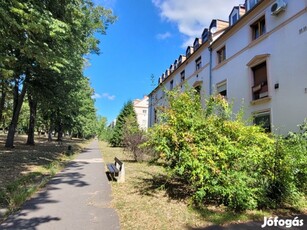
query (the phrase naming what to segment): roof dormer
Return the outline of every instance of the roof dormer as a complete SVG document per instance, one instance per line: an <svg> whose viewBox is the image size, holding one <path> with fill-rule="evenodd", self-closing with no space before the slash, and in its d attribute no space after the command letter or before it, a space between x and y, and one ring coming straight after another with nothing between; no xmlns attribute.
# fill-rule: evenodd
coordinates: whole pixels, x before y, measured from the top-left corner
<svg viewBox="0 0 307 230"><path fill-rule="evenodd" d="M211 22L209 29L211 34L215 34L223 31L229 26L229 22L218 19L213 19Z"/></svg>
<svg viewBox="0 0 307 230"><path fill-rule="evenodd" d="M260 3L260 0L245 0L245 4L246 10L247 11L251 10L254 6L258 4L259 1Z"/></svg>
<svg viewBox="0 0 307 230"><path fill-rule="evenodd" d="M177 58L174 62L174 70L178 68L178 61Z"/></svg>
<svg viewBox="0 0 307 230"><path fill-rule="evenodd" d="M174 65L175 64L171 64L169 68L171 74L174 70L175 70Z"/></svg>
<svg viewBox="0 0 307 230"><path fill-rule="evenodd" d="M232 10L229 16L229 18L230 26L234 25L245 13L245 6L243 5L238 5L240 6L235 6Z"/></svg>
<svg viewBox="0 0 307 230"><path fill-rule="evenodd" d="M195 51L196 50L197 50L202 43L202 39L198 38L195 38L193 45Z"/></svg>
<svg viewBox="0 0 307 230"><path fill-rule="evenodd" d="M194 51L194 47L192 46L188 46L186 50L186 56L189 57Z"/></svg>
<svg viewBox="0 0 307 230"><path fill-rule="evenodd" d="M161 77L162 81L164 81L166 77L164 73L163 73Z"/></svg>
<svg viewBox="0 0 307 230"><path fill-rule="evenodd" d="M202 43L206 43L204 42L208 41L209 37L209 32L208 28L206 28L203 30L202 37Z"/></svg>
<svg viewBox="0 0 307 230"><path fill-rule="evenodd" d="M178 65L182 64L186 59L186 56L184 55L180 55L178 59Z"/></svg>
<svg viewBox="0 0 307 230"><path fill-rule="evenodd" d="M158 84L161 84L162 82L162 78L161 76L158 80Z"/></svg>
<svg viewBox="0 0 307 230"><path fill-rule="evenodd" d="M170 74L170 70L168 68L165 72L165 77L168 77Z"/></svg>

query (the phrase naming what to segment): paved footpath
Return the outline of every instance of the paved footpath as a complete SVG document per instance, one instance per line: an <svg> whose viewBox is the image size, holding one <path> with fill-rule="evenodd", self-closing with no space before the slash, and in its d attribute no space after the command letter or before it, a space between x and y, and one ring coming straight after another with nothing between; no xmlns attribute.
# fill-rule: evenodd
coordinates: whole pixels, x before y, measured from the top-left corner
<svg viewBox="0 0 307 230"><path fill-rule="evenodd" d="M63 170L52 179L43 190L36 194L34 197L24 204L20 211L15 214L10 216L5 222L0 225L0 229L9 229L46 230L50 230L54 229L59 230L93 230L97 229L102 230L107 230L120 229L118 216L114 209L110 208L111 194L111 188L106 175L102 158L101 153L98 147L98 141L96 140L89 145L87 149L82 153Z"/></svg>

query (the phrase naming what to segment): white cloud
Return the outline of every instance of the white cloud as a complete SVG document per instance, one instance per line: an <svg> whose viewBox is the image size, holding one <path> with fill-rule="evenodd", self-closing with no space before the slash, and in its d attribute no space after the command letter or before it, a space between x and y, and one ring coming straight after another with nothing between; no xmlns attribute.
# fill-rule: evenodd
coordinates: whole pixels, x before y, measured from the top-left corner
<svg viewBox="0 0 307 230"><path fill-rule="evenodd" d="M204 28L208 27L213 19L220 19L228 21L228 17L233 7L244 3L244 0L188 0L152 0L153 4L160 10L160 15L162 19L172 23L176 24L180 33L186 36L186 40L184 42L184 46L190 45L194 41L195 37L200 37L202 32Z"/></svg>
<svg viewBox="0 0 307 230"><path fill-rule="evenodd" d="M101 95L97 93L96 93L90 97L93 99L96 99L101 98Z"/></svg>
<svg viewBox="0 0 307 230"><path fill-rule="evenodd" d="M110 100L114 100L115 99L115 95L111 95L108 93L104 93L103 92L102 97L107 99Z"/></svg>
<svg viewBox="0 0 307 230"><path fill-rule="evenodd" d="M111 95L108 93L103 93L102 95L97 93L96 93L91 97L94 99L104 98L110 100L114 100L115 99L115 95Z"/></svg>
<svg viewBox="0 0 307 230"><path fill-rule="evenodd" d="M171 33L169 32L164 32L166 33L158 34L157 34L156 38L159 40L163 40L168 38L171 37Z"/></svg>

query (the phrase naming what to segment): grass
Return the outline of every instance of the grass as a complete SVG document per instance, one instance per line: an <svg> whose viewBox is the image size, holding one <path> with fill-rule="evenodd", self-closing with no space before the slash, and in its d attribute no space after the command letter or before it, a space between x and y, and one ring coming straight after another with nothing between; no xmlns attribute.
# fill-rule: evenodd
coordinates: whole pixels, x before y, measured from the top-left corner
<svg viewBox="0 0 307 230"><path fill-rule="evenodd" d="M225 225L255 221L263 221L263 216L290 216L297 211L288 209L280 210L262 210L247 211L243 213L236 213L229 211L224 206L209 206L198 208L192 206L189 198L191 193L186 186L178 180L175 181L170 179L162 166L151 164L144 162L140 163L132 160L131 155L125 154L121 148L115 148L109 147L107 143L101 141L100 146L103 154L103 158L106 163L113 162L115 156L125 163L125 183L121 183L111 182L113 199L112 204L119 214L121 226L122 229L181 229L201 229L211 225Z"/></svg>
<svg viewBox="0 0 307 230"><path fill-rule="evenodd" d="M200 214L190 209L185 201L178 198L171 198L168 196L163 184L167 175L161 166L154 165L150 165L144 162L140 163L134 162L129 155L124 154L122 148L111 148L105 143L101 141L100 146L103 153L103 158L105 162L112 162L115 156L124 161L126 177L125 183L120 183L112 182L112 193L113 197L112 204L118 211L120 217L121 227L123 229L181 229L187 226L205 226L210 224L202 218Z"/></svg>
<svg viewBox="0 0 307 230"><path fill-rule="evenodd" d="M0 137L0 213L0 221L8 215L16 210L30 197L41 188L58 172L62 170L66 163L72 159L76 153L78 153L84 147L86 143L80 140L65 140L64 145L58 145L54 142L47 142L46 138L42 137L37 137L35 146L24 145L26 138L25 136L20 136L16 138L15 144L15 148L11 149L4 148L5 135L1 134ZM67 145L73 146L73 150L72 154L67 152Z"/></svg>

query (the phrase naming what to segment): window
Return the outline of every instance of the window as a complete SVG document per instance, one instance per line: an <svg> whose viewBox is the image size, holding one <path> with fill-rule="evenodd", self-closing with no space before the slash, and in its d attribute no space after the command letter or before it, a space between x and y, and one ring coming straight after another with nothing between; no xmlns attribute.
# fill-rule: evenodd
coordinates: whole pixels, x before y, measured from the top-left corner
<svg viewBox="0 0 307 230"><path fill-rule="evenodd" d="M197 58L195 62L196 66L196 71L200 69L201 67L201 57Z"/></svg>
<svg viewBox="0 0 307 230"><path fill-rule="evenodd" d="M262 35L266 33L265 17L262 17L262 18L258 20L258 21L251 25L252 33L252 39L254 40L261 36Z"/></svg>
<svg viewBox="0 0 307 230"><path fill-rule="evenodd" d="M170 82L170 90L172 90L174 85L174 83L172 79Z"/></svg>
<svg viewBox="0 0 307 230"><path fill-rule="evenodd" d="M225 45L224 47L217 51L218 63L220 63L226 59L226 50Z"/></svg>
<svg viewBox="0 0 307 230"><path fill-rule="evenodd" d="M147 114L147 110L143 110L142 112L143 114Z"/></svg>
<svg viewBox="0 0 307 230"><path fill-rule="evenodd" d="M188 47L186 51L186 56L188 57L193 53L194 49L193 47L189 46Z"/></svg>
<svg viewBox="0 0 307 230"><path fill-rule="evenodd" d="M154 108L154 123L157 123L158 121L157 114L157 110L158 109Z"/></svg>
<svg viewBox="0 0 307 230"><path fill-rule="evenodd" d="M232 23L232 25L236 23L238 19L238 14L237 13L233 15L232 18L231 25Z"/></svg>
<svg viewBox="0 0 307 230"><path fill-rule="evenodd" d="M227 83L228 82L224 81L218 84L217 85L217 93L225 97L227 97Z"/></svg>
<svg viewBox="0 0 307 230"><path fill-rule="evenodd" d="M193 88L195 89L197 94L200 95L201 93L201 85L199 85Z"/></svg>
<svg viewBox="0 0 307 230"><path fill-rule="evenodd" d="M247 10L249 10L253 8L258 2L260 0L247 0Z"/></svg>
<svg viewBox="0 0 307 230"><path fill-rule="evenodd" d="M180 73L181 81L182 82L186 81L185 80L185 71L183 71Z"/></svg>
<svg viewBox="0 0 307 230"><path fill-rule="evenodd" d="M208 42L209 34L208 28L205 28L202 34L202 43L205 43L207 40Z"/></svg>
<svg viewBox="0 0 307 230"><path fill-rule="evenodd" d="M267 73L266 62L264 62L254 67L252 67L253 75L254 86L252 88L253 100L262 99L260 98L268 97L268 90L267 77Z"/></svg>
<svg viewBox="0 0 307 230"><path fill-rule="evenodd" d="M271 127L270 116L270 112L262 112L264 113L255 114L254 117L254 124L257 125L262 126L265 130L267 132L271 132Z"/></svg>

